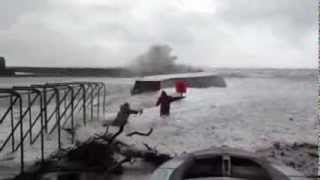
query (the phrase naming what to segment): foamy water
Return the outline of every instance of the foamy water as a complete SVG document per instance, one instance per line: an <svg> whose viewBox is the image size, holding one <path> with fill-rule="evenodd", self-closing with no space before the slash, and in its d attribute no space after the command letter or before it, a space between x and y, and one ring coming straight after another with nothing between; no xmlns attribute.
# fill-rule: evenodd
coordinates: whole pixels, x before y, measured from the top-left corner
<svg viewBox="0 0 320 180"><path fill-rule="evenodd" d="M268 146L277 141L317 143L317 111L316 106L317 88L314 76L309 76L293 74L299 78L276 77L268 75L269 76L257 77L226 78L227 88L188 89L187 98L172 104L170 118L159 118L159 108L154 106L159 93L151 93L134 96L129 94L134 79L100 78L46 78L8 79L0 78L1 87L9 86L13 84L17 85L36 84L47 82L78 81L106 81L108 94L107 101L108 105L106 115L114 115L118 110L120 104L127 101L136 109L144 108L144 113L140 116L131 116L125 131L129 132L135 130L147 131L151 127L155 129L150 137L129 137L121 136L120 138L130 144L142 147L142 143L146 143L164 152L172 154L178 154L215 146L226 145L251 151ZM78 140L84 140L94 134L105 131L100 122L93 122L87 128L82 128L77 132ZM167 89L169 93L173 93L174 89Z"/></svg>
<svg viewBox="0 0 320 180"><path fill-rule="evenodd" d="M317 125L316 116L316 88L312 81L299 81L256 78L257 79L235 79L227 80L228 88L189 89L189 91L186 99L172 104L172 113L170 117L166 118L160 118L157 106L145 109L143 116L133 116L130 120L129 129L146 129L153 126L155 129L154 133L148 138L142 137L133 138L138 142L147 142L162 149L180 153L184 151L190 151L215 146L227 145L253 151L259 148L270 145L275 141L316 143L316 130ZM150 94L150 104L147 103L146 96L139 107L139 99L127 99L138 108L154 103L156 99L155 95Z"/></svg>
<svg viewBox="0 0 320 180"><path fill-rule="evenodd" d="M261 148L270 147L273 143L278 141L291 143L296 142L305 142L317 144L317 111L316 107L317 89L314 78L310 78L297 80L293 78L275 78L253 77L251 78L227 78L227 88L215 88L197 89L189 88L187 96L184 100L178 101L172 104L170 117L164 118L159 117L159 108L154 106L159 93L151 93L135 96L130 96L124 95L123 98L116 100L107 113L109 115L114 115L118 109L118 105L126 101L133 105L136 109L144 108L144 112L141 116L137 115L131 116L125 132L138 130L146 132L150 127L154 128L152 135L148 137L132 137L120 136L120 139L134 145L143 148L142 144L146 143L158 149L162 152L179 155L183 152L189 152L214 146L221 146L226 145L231 147L240 148L250 151L255 151ZM86 128L85 138L93 132ZM175 89L167 89L168 93L173 93ZM95 133L100 123L95 123ZM122 179L131 179L126 176Z"/></svg>

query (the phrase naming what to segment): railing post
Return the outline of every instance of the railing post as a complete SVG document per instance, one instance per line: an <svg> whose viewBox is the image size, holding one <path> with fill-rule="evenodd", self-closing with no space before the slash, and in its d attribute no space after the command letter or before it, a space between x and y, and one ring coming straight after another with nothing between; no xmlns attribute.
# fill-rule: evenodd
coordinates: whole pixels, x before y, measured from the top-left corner
<svg viewBox="0 0 320 180"><path fill-rule="evenodd" d="M43 91L38 90L37 88L33 86L29 87L23 87L19 86L21 87L15 87L16 89L25 90L32 91L36 93L37 94L34 98L35 101L39 96L39 112L34 122L31 124L33 126L38 120L40 117L40 132L36 134L34 142L39 136L40 133L40 137L41 143L40 141L41 155L41 162L43 165L44 161L44 132L45 128L44 123L44 104L47 102L44 102L44 97L43 99L44 94ZM32 103L29 103L29 106L31 112L31 107L34 102L32 99ZM31 141L32 145L34 143L33 140ZM30 97L29 99L31 99ZM30 100L28 101L30 102Z"/></svg>
<svg viewBox="0 0 320 180"><path fill-rule="evenodd" d="M28 91L28 108L26 109L30 108L28 115L29 115L29 134L30 144L32 144L32 115L31 100L31 93L32 92Z"/></svg>
<svg viewBox="0 0 320 180"><path fill-rule="evenodd" d="M17 99L18 97L19 107L19 119L18 123L20 128L20 162L21 164L20 168L22 174L24 171L24 143L23 126L22 120L23 116L22 111L23 108L22 103L22 99L21 95L12 89L5 89L4 91L12 95L15 95ZM11 136L13 133L15 132L11 132Z"/></svg>
<svg viewBox="0 0 320 180"><path fill-rule="evenodd" d="M20 127L20 143L21 143L20 147L21 153L20 151L21 155L21 171L23 174L24 170L24 145L23 140L24 142L23 135L23 129L22 114L22 99L20 95L19 106L19 113L20 119L19 117Z"/></svg>
<svg viewBox="0 0 320 180"><path fill-rule="evenodd" d="M43 114L44 109L43 107L44 103L45 103L43 98L44 94L39 90L35 88L31 87L29 87L30 89L31 90L35 92L39 97L39 107L40 123L40 139L41 143L40 141L41 155L41 162L43 165L44 161L44 135L43 131L45 130L44 124L43 120L44 122L44 116L43 118L44 112ZM37 134L36 139L38 136Z"/></svg>
<svg viewBox="0 0 320 180"><path fill-rule="evenodd" d="M68 98L67 94L70 92L66 89L67 90L61 91L63 92L63 96L62 97L66 96L65 97L65 98L61 100L64 101L60 103L63 103L63 109L67 111L66 109L67 105ZM65 115L64 120L65 122L67 117ZM66 113L67 115L67 112Z"/></svg>
<svg viewBox="0 0 320 180"><path fill-rule="evenodd" d="M56 94L56 121L58 122L56 122L58 126L58 147L60 151L61 147L61 131L60 124L61 126L60 121L60 102L59 104L60 99L59 94L59 90L55 87L54 86L54 90Z"/></svg>
<svg viewBox="0 0 320 180"><path fill-rule="evenodd" d="M48 124L47 120L48 122L47 109L47 94L46 87L44 87L43 90L43 103L44 119L44 124L46 133L48 133Z"/></svg>
<svg viewBox="0 0 320 180"><path fill-rule="evenodd" d="M12 95L10 95L10 108L11 124L11 130L12 134L11 138L12 142L12 152L16 151L15 150L15 142L14 127L14 117L13 106L13 102Z"/></svg>
<svg viewBox="0 0 320 180"><path fill-rule="evenodd" d="M82 87L83 91L82 97L83 101L83 108L82 106L83 112L83 122L85 126L86 124L86 88L84 84L79 85Z"/></svg>
<svg viewBox="0 0 320 180"><path fill-rule="evenodd" d="M40 133L42 134L40 134L41 138L40 136L41 140L41 162L43 165L44 161L44 135L43 133L44 129L43 114L44 116L43 111L43 99L41 95L41 93L39 90L40 96L40 110L41 116L40 118L41 122L40 120L41 129Z"/></svg>
<svg viewBox="0 0 320 180"><path fill-rule="evenodd" d="M100 110L100 92L101 88L99 85L98 89L97 102L97 119L99 122Z"/></svg>
<svg viewBox="0 0 320 180"><path fill-rule="evenodd" d="M71 103L70 101L71 105L71 129L72 131L71 135L72 137L71 142L74 143L74 91L73 87L69 85L68 87L71 91Z"/></svg>
<svg viewBox="0 0 320 180"><path fill-rule="evenodd" d="M10 92L10 93L15 95L19 100L19 119L18 123L20 127L20 161L21 165L20 168L22 174L24 171L24 145L23 130L22 115L23 117L22 112L22 98L20 94L11 89ZM12 133L14 133L13 131Z"/></svg>
<svg viewBox="0 0 320 180"><path fill-rule="evenodd" d="M90 98L91 110L91 119L93 122L93 106L94 94L94 90L96 86L93 86L92 82L91 84L90 82L91 90L90 94L91 100Z"/></svg>
<svg viewBox="0 0 320 180"><path fill-rule="evenodd" d="M103 116L106 110L105 105L106 107L106 87L104 83L103 84Z"/></svg>

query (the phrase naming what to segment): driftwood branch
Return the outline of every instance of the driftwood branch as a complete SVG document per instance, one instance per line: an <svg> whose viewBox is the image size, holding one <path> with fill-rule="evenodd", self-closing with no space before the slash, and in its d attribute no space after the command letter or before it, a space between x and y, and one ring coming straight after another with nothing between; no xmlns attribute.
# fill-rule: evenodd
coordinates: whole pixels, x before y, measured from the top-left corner
<svg viewBox="0 0 320 180"><path fill-rule="evenodd" d="M159 153L156 148L151 147L147 144L144 144L145 148L139 149L134 146L129 145L121 141L117 140L117 137L123 133L124 127L127 123L126 121L119 129L116 133L112 134L108 132L108 127L107 125L105 133L99 134L95 134L94 138L89 138L86 142L78 143L77 146L71 149L67 149L56 154L56 158L52 157L54 159L60 159L65 161L63 162L77 162L77 166L80 164L85 168L101 169L105 172L114 173L122 173L123 164L129 162L138 158L155 165L159 165L168 160L171 159L171 156L167 154ZM130 137L135 135L146 136L150 136L153 131L152 127L148 132L141 132L135 131L126 135ZM71 170L73 168L68 166Z"/></svg>
<svg viewBox="0 0 320 180"><path fill-rule="evenodd" d="M152 148L147 144L143 143L143 144L146 148L146 149L150 151L155 150Z"/></svg>
<svg viewBox="0 0 320 180"><path fill-rule="evenodd" d="M153 131L153 128L150 128L150 130L148 132L144 133L136 131L130 133L125 136L130 136L130 137L134 135L145 136L150 136Z"/></svg>
<svg viewBox="0 0 320 180"><path fill-rule="evenodd" d="M117 137L118 136L123 132L124 128L124 127L126 124L126 123L122 125L121 125L117 133L114 134L111 138L109 142L110 143L112 143Z"/></svg>

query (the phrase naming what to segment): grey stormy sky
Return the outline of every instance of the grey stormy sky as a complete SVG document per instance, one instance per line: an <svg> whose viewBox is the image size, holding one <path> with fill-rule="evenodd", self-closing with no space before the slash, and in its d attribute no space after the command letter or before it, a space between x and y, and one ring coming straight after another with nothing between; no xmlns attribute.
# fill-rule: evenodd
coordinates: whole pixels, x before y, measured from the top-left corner
<svg viewBox="0 0 320 180"><path fill-rule="evenodd" d="M318 29L317 16L317 0L270 0L266 1L256 0L172 0L168 1L158 0L21 0L1 0L0 9L0 56L6 57L8 66L51 66L102 67L123 66L155 44L168 44L173 50L174 55L178 56L177 62L199 66L226 67L266 67L289 68L317 68L317 33Z"/></svg>

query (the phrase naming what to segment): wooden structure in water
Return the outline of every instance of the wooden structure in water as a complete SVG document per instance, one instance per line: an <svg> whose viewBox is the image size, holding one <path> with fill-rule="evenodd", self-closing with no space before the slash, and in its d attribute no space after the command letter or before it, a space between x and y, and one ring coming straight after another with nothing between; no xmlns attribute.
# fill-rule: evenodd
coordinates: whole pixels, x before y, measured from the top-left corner
<svg viewBox="0 0 320 180"><path fill-rule="evenodd" d="M150 92L157 91L163 88L166 88L175 87L176 80L177 81L185 81L188 87L198 88L219 87L226 87L226 83L224 79L221 77L216 75L201 73L192 73L190 74L171 75L159 76L152 76L145 78L141 80L137 80L131 90L131 94L138 94L146 92Z"/></svg>

